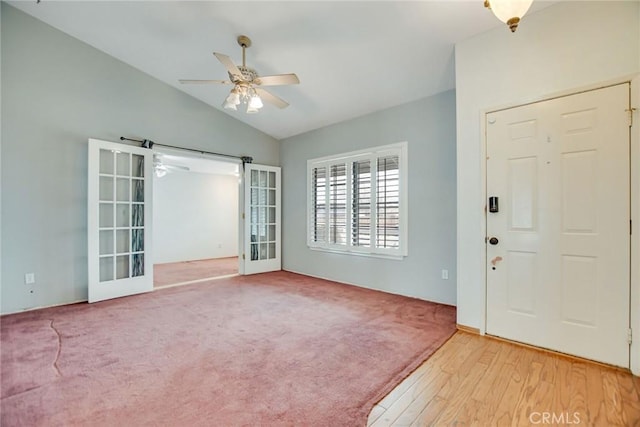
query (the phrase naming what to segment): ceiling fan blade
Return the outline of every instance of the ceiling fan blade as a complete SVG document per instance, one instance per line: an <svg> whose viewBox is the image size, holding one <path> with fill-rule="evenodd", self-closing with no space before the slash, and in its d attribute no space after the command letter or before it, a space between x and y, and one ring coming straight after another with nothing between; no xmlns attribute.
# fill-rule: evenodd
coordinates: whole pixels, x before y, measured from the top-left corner
<svg viewBox="0 0 640 427"><path fill-rule="evenodd" d="M263 86L267 86L286 85L299 84L300 82L296 74L290 73L291 74L286 74L266 76L262 76L257 78L253 83L259 85Z"/></svg>
<svg viewBox="0 0 640 427"><path fill-rule="evenodd" d="M178 81L182 84L218 84L231 85L234 83L228 80L186 80L182 79Z"/></svg>
<svg viewBox="0 0 640 427"><path fill-rule="evenodd" d="M256 92L260 97L264 101L269 103L281 109L288 107L289 105L287 102L265 90L260 88L254 88Z"/></svg>
<svg viewBox="0 0 640 427"><path fill-rule="evenodd" d="M244 78L241 72L231 59L226 55L214 52L213 53L216 57L225 67L228 71L233 80L238 80L242 81Z"/></svg>

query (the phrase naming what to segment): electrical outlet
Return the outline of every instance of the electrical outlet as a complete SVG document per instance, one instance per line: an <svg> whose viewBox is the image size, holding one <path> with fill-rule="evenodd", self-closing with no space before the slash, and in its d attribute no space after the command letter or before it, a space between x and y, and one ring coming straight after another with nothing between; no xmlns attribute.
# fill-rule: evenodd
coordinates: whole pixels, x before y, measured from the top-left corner
<svg viewBox="0 0 640 427"><path fill-rule="evenodd" d="M441 273L441 275L442 279L447 280L449 279L449 274L448 270L444 269L443 269Z"/></svg>
<svg viewBox="0 0 640 427"><path fill-rule="evenodd" d="M35 283L35 274L33 273L26 273L24 277L25 284L29 285Z"/></svg>

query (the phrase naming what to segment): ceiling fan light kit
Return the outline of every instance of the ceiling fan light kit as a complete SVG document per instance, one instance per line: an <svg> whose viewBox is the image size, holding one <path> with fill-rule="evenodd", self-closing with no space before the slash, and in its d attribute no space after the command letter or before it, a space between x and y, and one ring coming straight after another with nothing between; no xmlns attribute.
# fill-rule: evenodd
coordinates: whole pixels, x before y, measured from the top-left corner
<svg viewBox="0 0 640 427"><path fill-rule="evenodd" d="M264 105L263 100L279 108L285 108L290 104L259 86L269 86L299 84L299 79L294 73L260 77L254 69L246 66L246 48L251 47L251 41L247 36L241 35L236 39L242 50L242 65L237 67L227 55L214 52L214 56L224 65L228 72L229 80L179 80L183 84L230 84L234 86L221 106L225 109L237 111L239 105L246 105L246 113L257 113Z"/></svg>
<svg viewBox="0 0 640 427"><path fill-rule="evenodd" d="M515 32L522 18L529 9L533 1L534 0L484 0L484 6L492 11L497 18L508 25L511 32Z"/></svg>

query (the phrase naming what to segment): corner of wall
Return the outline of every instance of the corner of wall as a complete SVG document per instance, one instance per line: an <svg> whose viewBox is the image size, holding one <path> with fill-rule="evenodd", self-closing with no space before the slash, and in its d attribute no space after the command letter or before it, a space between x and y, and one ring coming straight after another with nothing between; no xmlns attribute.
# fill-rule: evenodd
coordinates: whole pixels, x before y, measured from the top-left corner
<svg viewBox="0 0 640 427"><path fill-rule="evenodd" d="M3 271L2 266L2 195L2 149L2 102L0 101L0 313L2 310L2 276L1 272ZM2 57L2 34L1 30L2 26L2 10L4 7L4 1L0 5L0 58ZM3 99L2 94L2 73L1 68L2 61L0 60L0 100Z"/></svg>
<svg viewBox="0 0 640 427"><path fill-rule="evenodd" d="M631 206L632 223L633 227L631 241L631 280L630 307L631 311L630 326L635 336L630 348L631 370L634 375L640 376L640 73L631 81L631 107L636 109L632 113L633 125L631 129L631 181L631 191L632 195Z"/></svg>

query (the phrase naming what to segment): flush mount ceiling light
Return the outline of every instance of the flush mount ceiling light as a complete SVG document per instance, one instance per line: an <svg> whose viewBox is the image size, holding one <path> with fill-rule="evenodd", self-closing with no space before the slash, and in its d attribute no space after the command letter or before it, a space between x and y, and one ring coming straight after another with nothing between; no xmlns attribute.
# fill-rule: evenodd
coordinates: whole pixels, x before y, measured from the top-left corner
<svg viewBox="0 0 640 427"><path fill-rule="evenodd" d="M217 59L224 65L228 72L229 80L178 80L183 84L217 84L234 85L223 104L223 108L237 111L240 104L246 105L246 113L257 113L263 106L263 100L279 108L286 108L289 104L261 87L266 86L299 84L299 78L293 73L260 77L254 69L246 66L246 48L251 47L251 41L247 36L241 35L236 39L242 50L242 66L236 66L228 55L213 52Z"/></svg>
<svg viewBox="0 0 640 427"><path fill-rule="evenodd" d="M503 22L507 24L512 32L515 32L521 19L529 9L533 1L534 0L484 0L484 7L491 9L496 17Z"/></svg>

